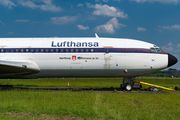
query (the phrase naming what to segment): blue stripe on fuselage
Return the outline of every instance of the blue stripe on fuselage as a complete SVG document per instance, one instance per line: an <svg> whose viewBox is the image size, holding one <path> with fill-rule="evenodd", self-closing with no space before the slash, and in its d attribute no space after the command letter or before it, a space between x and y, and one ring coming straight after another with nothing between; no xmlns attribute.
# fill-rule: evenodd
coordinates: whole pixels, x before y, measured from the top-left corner
<svg viewBox="0 0 180 120"><path fill-rule="evenodd" d="M135 48L1 48L0 51L0 53L81 53L85 52L83 53L89 53L87 52L92 53L92 52L95 53L152 53L163 54L167 54L167 53L163 51L159 52L155 52L150 50L151 49Z"/></svg>

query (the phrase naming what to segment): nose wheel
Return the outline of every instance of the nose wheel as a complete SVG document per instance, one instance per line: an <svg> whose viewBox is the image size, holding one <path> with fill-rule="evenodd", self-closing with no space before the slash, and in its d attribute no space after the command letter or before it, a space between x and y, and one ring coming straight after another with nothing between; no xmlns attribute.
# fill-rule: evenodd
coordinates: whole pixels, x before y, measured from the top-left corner
<svg viewBox="0 0 180 120"><path fill-rule="evenodd" d="M138 84L134 84L133 80L135 80L135 77L124 77L121 85L122 90L131 91L134 89L132 88L140 89L142 86Z"/></svg>
<svg viewBox="0 0 180 120"><path fill-rule="evenodd" d="M133 85L129 84L126 84L124 88L126 91L132 91L133 89Z"/></svg>

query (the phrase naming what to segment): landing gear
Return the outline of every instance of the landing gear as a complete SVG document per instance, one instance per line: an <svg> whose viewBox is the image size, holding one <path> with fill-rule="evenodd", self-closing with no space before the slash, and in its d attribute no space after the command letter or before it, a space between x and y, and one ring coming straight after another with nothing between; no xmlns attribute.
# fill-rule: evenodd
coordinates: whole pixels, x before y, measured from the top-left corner
<svg viewBox="0 0 180 120"><path fill-rule="evenodd" d="M122 89L127 91L131 91L134 89L132 88L140 89L141 87L142 86L138 84L134 84L133 80L135 80L135 77L124 77L122 82L121 87Z"/></svg>

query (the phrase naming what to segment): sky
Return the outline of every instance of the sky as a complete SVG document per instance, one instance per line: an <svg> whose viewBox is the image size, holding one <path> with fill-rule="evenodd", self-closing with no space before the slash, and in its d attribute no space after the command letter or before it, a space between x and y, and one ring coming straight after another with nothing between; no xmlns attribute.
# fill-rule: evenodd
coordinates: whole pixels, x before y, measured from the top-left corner
<svg viewBox="0 0 180 120"><path fill-rule="evenodd" d="M0 0L0 38L18 38L27 37L25 38L34 37L95 37L94 33L98 33L99 37L120 38L127 38L140 40L152 43L160 47L165 51L177 57L179 62L175 65L170 68L180 69L180 0Z"/></svg>

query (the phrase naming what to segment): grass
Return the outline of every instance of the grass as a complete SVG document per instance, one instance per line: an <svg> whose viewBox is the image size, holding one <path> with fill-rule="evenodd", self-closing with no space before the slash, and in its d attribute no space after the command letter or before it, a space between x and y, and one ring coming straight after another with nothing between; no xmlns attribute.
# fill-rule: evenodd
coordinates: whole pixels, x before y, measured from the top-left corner
<svg viewBox="0 0 180 120"><path fill-rule="evenodd" d="M55 78L57 79L49 78L45 78L41 79L0 79L0 85L4 85L21 86L26 86L24 87L33 86L50 87L67 87L69 82L70 87L119 87L122 82L122 78ZM180 88L180 78L145 78L141 77L143 78L137 78L138 81L149 82L147 83L156 84L162 86L166 86L174 88L174 87L179 85ZM149 86L144 86L147 87Z"/></svg>
<svg viewBox="0 0 180 120"><path fill-rule="evenodd" d="M37 120L42 119L92 119L106 119L129 120L151 119L158 120L180 119L180 91L174 91L148 92L138 91L134 93L132 92L128 92L124 93L116 90L109 92L88 91L88 92L59 91L39 90L24 90L16 89L14 90L6 90L0 91L0 119L4 119L7 120L11 119L18 120L25 119L29 120L33 119ZM68 81L71 87L119 87L122 81L122 78L67 78L61 79L62 78L58 79L13 79L1 79L0 82L1 85L26 86L53 86L57 87L62 86L67 86ZM173 87L178 86L180 87L180 79L174 78L138 78L137 80L151 83L164 86L169 86Z"/></svg>
<svg viewBox="0 0 180 120"><path fill-rule="evenodd" d="M41 114L50 115L73 115L74 117L87 119L93 117L97 119L101 118L104 119L126 119L130 120L149 119L165 120L174 119L180 119L180 94L174 93L168 94L170 93L162 94L119 94L115 92L111 94L107 94L95 92L75 92L67 91L59 92L49 91L39 90L41 91L35 90L12 90L8 91L0 91L0 107L1 117L7 117L5 113L32 113L35 117L34 119L39 118ZM21 117L26 117L25 115Z"/></svg>
<svg viewBox="0 0 180 120"><path fill-rule="evenodd" d="M150 83L152 84L156 84L161 86L165 86L172 87L173 88L177 86L180 87L180 78L142 78L144 77L137 79L137 80Z"/></svg>
<svg viewBox="0 0 180 120"><path fill-rule="evenodd" d="M41 79L0 79L0 85L5 85L22 86L34 86L51 87L64 87L68 86L68 81L71 88L72 87L109 87L114 86L119 87L122 82L122 78L53 78L45 78Z"/></svg>

